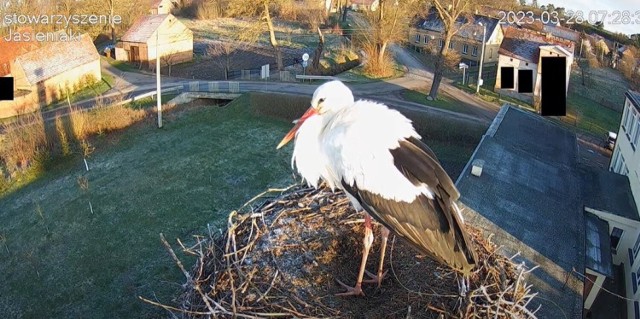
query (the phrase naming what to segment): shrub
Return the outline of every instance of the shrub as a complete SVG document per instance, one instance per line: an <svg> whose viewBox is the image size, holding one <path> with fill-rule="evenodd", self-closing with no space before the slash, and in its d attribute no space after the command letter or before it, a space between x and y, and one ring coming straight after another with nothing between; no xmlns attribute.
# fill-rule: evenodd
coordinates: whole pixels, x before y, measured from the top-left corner
<svg viewBox="0 0 640 319"><path fill-rule="evenodd" d="M250 93L250 104L253 111L257 114L280 119L290 122L300 117L310 105L310 97L308 96L283 94L263 93L259 93Z"/></svg>
<svg viewBox="0 0 640 319"><path fill-rule="evenodd" d="M21 116L15 121L3 125L4 137L3 143L0 147L0 159L4 162L5 168L9 174L19 171L28 167L36 158L39 153L47 151L47 140L45 130L45 124L40 112Z"/></svg>

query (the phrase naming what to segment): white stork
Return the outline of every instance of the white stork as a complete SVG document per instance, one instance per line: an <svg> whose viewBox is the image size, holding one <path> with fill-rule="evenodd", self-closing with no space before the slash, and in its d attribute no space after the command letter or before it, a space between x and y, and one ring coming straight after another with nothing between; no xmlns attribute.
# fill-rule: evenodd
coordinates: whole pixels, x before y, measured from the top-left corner
<svg viewBox="0 0 640 319"><path fill-rule="evenodd" d="M463 226L462 217L455 202L459 197L458 191L430 148L423 143L413 127L411 121L396 110L389 109L386 105L364 100L355 101L351 91L341 81L330 81L318 87L312 97L311 106L279 144L278 149L295 137L292 164L309 184L317 188L320 180L324 180L332 189L344 189L356 210L365 210L365 230L363 254L357 281L354 288L339 282L347 291L338 295L364 295L361 288L368 254L373 241L371 225L371 216L383 225L381 256L377 275L367 274L373 279L365 281L381 283L383 276L383 262L389 230L405 239L421 252L463 274L468 275L476 263L477 257Z"/></svg>

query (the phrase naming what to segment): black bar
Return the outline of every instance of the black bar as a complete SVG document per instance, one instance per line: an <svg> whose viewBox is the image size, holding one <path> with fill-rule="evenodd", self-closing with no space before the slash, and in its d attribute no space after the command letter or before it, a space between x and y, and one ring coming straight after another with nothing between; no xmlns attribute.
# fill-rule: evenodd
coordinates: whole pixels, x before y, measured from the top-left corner
<svg viewBox="0 0 640 319"><path fill-rule="evenodd" d="M14 100L14 78L12 77L0 77L0 101L7 100L9 101Z"/></svg>

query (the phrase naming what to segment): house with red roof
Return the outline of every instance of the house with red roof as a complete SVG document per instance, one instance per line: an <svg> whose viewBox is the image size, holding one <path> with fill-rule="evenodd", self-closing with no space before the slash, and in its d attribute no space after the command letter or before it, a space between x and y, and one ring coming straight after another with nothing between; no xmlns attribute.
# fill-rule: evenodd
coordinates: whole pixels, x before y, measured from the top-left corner
<svg viewBox="0 0 640 319"><path fill-rule="evenodd" d="M11 62L21 55L39 48L39 44L32 37L31 41L6 41L4 37L0 37L0 76L9 76L11 73ZM20 30L16 32L24 32Z"/></svg>
<svg viewBox="0 0 640 319"><path fill-rule="evenodd" d="M24 49L14 43L7 46L13 48L18 47L16 57L10 56L9 68L10 74L14 79L15 100L11 101L0 101L0 118L9 117L38 110L40 106L49 104L62 98L67 94L72 93L102 79L100 57L89 34L80 35L79 40L57 41L44 41L35 48L30 46L25 48L33 50L24 53ZM7 51L1 51L0 56L4 55Z"/></svg>
<svg viewBox="0 0 640 319"><path fill-rule="evenodd" d="M173 1L169 0L151 0L150 5L149 14L152 15L165 14L169 14L174 7Z"/></svg>
<svg viewBox="0 0 640 319"><path fill-rule="evenodd" d="M495 92L515 98L531 104L538 109L541 97L541 89L543 85L543 62L550 61L546 58L556 58L565 57L564 73L558 73L565 78L565 97L568 90L570 72L574 54L575 45L573 41L565 40L546 34L527 29L509 25L504 25L503 30L505 36L498 51L498 70L496 78Z"/></svg>

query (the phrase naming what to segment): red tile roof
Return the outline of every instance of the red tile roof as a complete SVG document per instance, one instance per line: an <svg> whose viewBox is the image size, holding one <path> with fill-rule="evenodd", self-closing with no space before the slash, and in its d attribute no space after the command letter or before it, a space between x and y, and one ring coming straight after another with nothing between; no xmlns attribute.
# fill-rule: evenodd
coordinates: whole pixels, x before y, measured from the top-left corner
<svg viewBox="0 0 640 319"><path fill-rule="evenodd" d="M39 48L39 44L33 39L30 41L5 41L4 37L0 37L0 76L4 76L10 74L10 63L14 60L21 55ZM32 30L22 30L22 29L15 32L32 32Z"/></svg>
<svg viewBox="0 0 640 319"><path fill-rule="evenodd" d="M551 37L547 37L543 34L533 31L527 29L504 25L503 27L504 37L498 53L532 63L538 63L539 57L539 46L557 45L572 53L574 52L574 47L572 42Z"/></svg>

